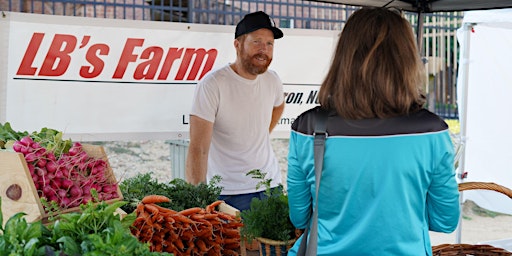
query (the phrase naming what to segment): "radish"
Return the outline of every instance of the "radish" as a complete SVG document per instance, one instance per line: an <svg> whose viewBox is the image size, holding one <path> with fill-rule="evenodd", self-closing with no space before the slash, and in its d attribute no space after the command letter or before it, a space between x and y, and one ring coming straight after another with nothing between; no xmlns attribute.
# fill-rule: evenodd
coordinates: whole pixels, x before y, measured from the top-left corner
<svg viewBox="0 0 512 256"><path fill-rule="evenodd" d="M79 186L75 185L74 185L69 189L69 193L71 197L76 198L82 196L83 193L81 188Z"/></svg>
<svg viewBox="0 0 512 256"><path fill-rule="evenodd" d="M43 158L38 158L40 159L36 161L38 162L36 163L38 167L45 167L47 162L47 160Z"/></svg>
<svg viewBox="0 0 512 256"><path fill-rule="evenodd" d="M23 146L20 142L16 141L13 143L13 150L17 152L21 152L21 149Z"/></svg>
<svg viewBox="0 0 512 256"><path fill-rule="evenodd" d="M55 195L55 190L53 189L49 186L44 186L42 190L42 192L43 192L45 196Z"/></svg>
<svg viewBox="0 0 512 256"><path fill-rule="evenodd" d="M36 157L35 153L34 153L30 152L32 153L28 153L25 155L25 159L27 163L32 163L36 161L37 159L37 155Z"/></svg>
<svg viewBox="0 0 512 256"><path fill-rule="evenodd" d="M42 146L51 144L44 141L44 139L38 138L35 142L29 135L13 143L14 150L23 154L25 159L39 196L50 201L55 201L60 207L64 209L78 206L82 203L86 203L92 199L91 192L92 189L96 190L99 200L109 200L118 197L117 188L117 184L111 184L106 174L108 163L104 160L91 157L84 151L82 145L78 142L73 142L68 152L61 150L58 155L54 152Z"/></svg>
<svg viewBox="0 0 512 256"><path fill-rule="evenodd" d="M60 200L59 206L62 208L68 208L70 203L71 203L71 200L67 197L61 197Z"/></svg>
<svg viewBox="0 0 512 256"><path fill-rule="evenodd" d="M102 192L108 193L112 193L117 192L117 185L115 184L107 184L102 187Z"/></svg>
<svg viewBox="0 0 512 256"><path fill-rule="evenodd" d="M75 183L71 180L67 179L62 179L61 183L61 187L65 189L70 189L74 184Z"/></svg>
<svg viewBox="0 0 512 256"><path fill-rule="evenodd" d="M21 144L27 147L31 147L31 146L34 142L30 136L26 136L22 138L19 141Z"/></svg>
<svg viewBox="0 0 512 256"><path fill-rule="evenodd" d="M58 168L58 167L57 163L53 160L49 159L46 163L45 167L48 172L50 173L54 173Z"/></svg>

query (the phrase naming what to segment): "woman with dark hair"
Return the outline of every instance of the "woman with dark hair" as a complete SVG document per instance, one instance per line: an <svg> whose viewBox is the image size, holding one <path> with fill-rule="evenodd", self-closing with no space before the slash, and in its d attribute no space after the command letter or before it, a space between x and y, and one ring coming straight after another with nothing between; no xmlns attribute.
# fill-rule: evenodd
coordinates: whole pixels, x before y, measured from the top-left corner
<svg viewBox="0 0 512 256"><path fill-rule="evenodd" d="M320 88L319 95L320 106L302 113L293 124L290 138L287 183L291 221L299 230L310 226L311 211L318 203L318 255L432 255L429 231L452 233L458 225L460 210L458 190L454 167L454 150L447 124L438 116L423 108L425 98L420 89L426 77L416 44L415 37L409 22L394 11L384 8L362 8L351 15L343 29L328 73ZM313 151L315 118L319 109L328 111L323 169L321 175L318 198L316 192ZM288 255L295 255L303 236L290 251Z"/></svg>

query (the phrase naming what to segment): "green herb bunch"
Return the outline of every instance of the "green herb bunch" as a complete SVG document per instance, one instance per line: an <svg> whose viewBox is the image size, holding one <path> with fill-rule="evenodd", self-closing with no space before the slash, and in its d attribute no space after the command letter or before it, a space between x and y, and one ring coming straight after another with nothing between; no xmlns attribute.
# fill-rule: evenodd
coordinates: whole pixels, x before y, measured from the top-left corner
<svg viewBox="0 0 512 256"><path fill-rule="evenodd" d="M134 177L123 180L120 184L119 187L123 195L124 200L130 203L121 208L127 212L133 212L142 198L148 195L162 195L167 197L172 201L168 203L161 203L160 206L179 211L195 207L199 207L204 208L217 200L223 188L217 185L221 180L220 176L215 176L208 184L202 183L195 185L189 183L182 179L178 178L174 179L167 183L163 183L151 177L152 173L138 174Z"/></svg>
<svg viewBox="0 0 512 256"><path fill-rule="evenodd" d="M122 206L121 209L128 213L132 213L145 195L166 195L168 185L164 183L159 182L151 176L153 173L148 173L142 174L140 173L135 176L124 180L119 184L119 188L123 196L124 200L128 202L128 204ZM168 207L163 204L160 204L162 207Z"/></svg>
<svg viewBox="0 0 512 256"><path fill-rule="evenodd" d="M241 236L251 242L254 238L259 237L281 241L288 241L295 237L295 228L291 222L289 216L288 196L284 194L282 185L274 188L270 188L271 179L265 179L266 173L262 172L259 170L251 170L246 174L252 176L252 178L259 179L261 180L256 187L257 189L262 186L265 186L265 198L261 199L257 198L253 198L250 205L250 209L242 211L241 215L243 226L241 229Z"/></svg>

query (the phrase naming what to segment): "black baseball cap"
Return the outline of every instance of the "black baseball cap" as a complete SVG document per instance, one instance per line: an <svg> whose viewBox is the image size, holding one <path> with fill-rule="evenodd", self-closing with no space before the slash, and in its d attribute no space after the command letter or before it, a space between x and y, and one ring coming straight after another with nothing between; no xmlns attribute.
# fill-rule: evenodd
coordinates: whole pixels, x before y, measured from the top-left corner
<svg viewBox="0 0 512 256"><path fill-rule="evenodd" d="M268 29L272 31L274 35L274 39L278 39L283 37L283 33L280 29L276 27L274 21L270 17L270 16L262 11L258 11L256 12L247 14L236 26L235 37L236 38L242 35L264 28Z"/></svg>

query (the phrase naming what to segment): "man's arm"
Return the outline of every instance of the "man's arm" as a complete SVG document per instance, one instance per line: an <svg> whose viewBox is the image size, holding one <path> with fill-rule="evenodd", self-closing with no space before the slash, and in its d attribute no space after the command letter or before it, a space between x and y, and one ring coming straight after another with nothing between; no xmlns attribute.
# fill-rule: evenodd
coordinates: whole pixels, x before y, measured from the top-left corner
<svg viewBox="0 0 512 256"><path fill-rule="evenodd" d="M208 154L213 130L213 123L193 115L190 115L190 140L187 158L186 161L186 170L185 175L188 182L194 185L198 184L202 182L206 182L206 178Z"/></svg>
<svg viewBox="0 0 512 256"><path fill-rule="evenodd" d="M272 131L278 123L283 113L285 105L284 100L282 104L278 106L273 108L271 121L269 129L269 133L273 132Z"/></svg>

